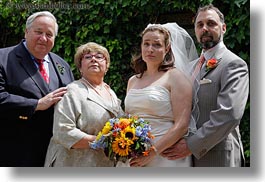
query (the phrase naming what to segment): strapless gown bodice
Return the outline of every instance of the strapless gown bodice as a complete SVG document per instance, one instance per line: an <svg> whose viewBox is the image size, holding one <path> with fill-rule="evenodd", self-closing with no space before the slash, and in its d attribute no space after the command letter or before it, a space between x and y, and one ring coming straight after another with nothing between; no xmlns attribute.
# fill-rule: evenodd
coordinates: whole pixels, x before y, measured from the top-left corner
<svg viewBox="0 0 265 182"><path fill-rule="evenodd" d="M169 91L165 88L161 86L153 86L151 87L147 87L143 89L131 89L128 93L125 99L125 112L136 115L150 122L152 129L152 134L156 137L160 136L165 134L169 128L173 125L173 116L170 99Z"/></svg>
<svg viewBox="0 0 265 182"><path fill-rule="evenodd" d="M170 92L165 87L161 86L149 86L142 89L130 89L125 98L125 112L130 114L139 116L150 123L152 129L151 132L155 136L154 143L162 137L173 125L173 115L170 97ZM168 160L158 155L151 163L146 166L155 167L189 167L191 164L190 156L184 159L176 160Z"/></svg>

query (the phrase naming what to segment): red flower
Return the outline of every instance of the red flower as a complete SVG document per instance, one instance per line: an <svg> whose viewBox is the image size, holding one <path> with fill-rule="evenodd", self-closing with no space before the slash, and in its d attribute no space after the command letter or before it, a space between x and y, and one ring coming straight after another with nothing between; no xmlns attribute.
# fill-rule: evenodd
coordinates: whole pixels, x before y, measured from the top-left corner
<svg viewBox="0 0 265 182"><path fill-rule="evenodd" d="M211 58L213 59L209 59L206 64L206 71L208 71L215 68L216 66L217 68L218 62L215 58Z"/></svg>

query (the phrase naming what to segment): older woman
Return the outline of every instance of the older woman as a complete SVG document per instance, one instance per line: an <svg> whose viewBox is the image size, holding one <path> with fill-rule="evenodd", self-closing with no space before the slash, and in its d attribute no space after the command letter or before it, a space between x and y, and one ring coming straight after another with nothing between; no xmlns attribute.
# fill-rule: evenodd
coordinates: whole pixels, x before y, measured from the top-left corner
<svg viewBox="0 0 265 182"><path fill-rule="evenodd" d="M62 99L55 107L53 132L53 136L50 143L46 158L45 166L81 166L85 167L102 166L113 166L113 163L107 158L102 150L94 150L89 147L89 143L95 140L97 134L103 127L106 121L112 117L122 115L123 113L120 104L121 103L114 92L104 81L104 77L110 65L110 56L106 48L90 41L89 43L79 46L75 55L75 63L81 74L82 78L69 84L67 92Z"/></svg>

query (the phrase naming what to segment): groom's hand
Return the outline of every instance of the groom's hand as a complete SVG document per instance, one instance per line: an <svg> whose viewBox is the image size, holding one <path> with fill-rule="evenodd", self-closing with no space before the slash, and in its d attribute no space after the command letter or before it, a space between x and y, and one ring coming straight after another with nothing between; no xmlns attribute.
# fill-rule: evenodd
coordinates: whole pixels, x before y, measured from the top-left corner
<svg viewBox="0 0 265 182"><path fill-rule="evenodd" d="M191 155L192 154L188 147L186 142L185 139L182 139L164 151L160 154L161 156L165 157L170 160L174 160L186 157Z"/></svg>

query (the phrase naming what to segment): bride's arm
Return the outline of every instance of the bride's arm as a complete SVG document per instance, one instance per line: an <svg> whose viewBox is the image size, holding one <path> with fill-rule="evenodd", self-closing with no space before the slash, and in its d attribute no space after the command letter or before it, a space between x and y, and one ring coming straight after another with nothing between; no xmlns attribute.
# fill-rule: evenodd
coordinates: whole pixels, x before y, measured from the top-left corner
<svg viewBox="0 0 265 182"><path fill-rule="evenodd" d="M192 104L192 86L190 82L183 73L177 71L176 73L175 71L168 77L170 77L169 82L170 86L171 100L172 109L174 121L174 124L162 138L155 143L155 147L157 151L159 154L166 149L174 144L179 140L187 133L190 119Z"/></svg>
<svg viewBox="0 0 265 182"><path fill-rule="evenodd" d="M131 166L142 166L150 162L154 157L162 152L166 149L174 144L179 140L187 133L189 124L192 104L192 86L190 82L183 73L179 72L179 71L175 69L171 70L168 76L167 82L170 93L172 109L174 121L174 125L169 129L165 135L154 144L153 150L151 150L148 156L142 156L131 160Z"/></svg>

